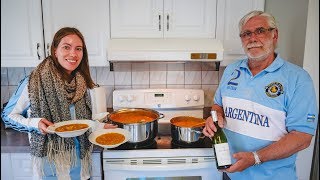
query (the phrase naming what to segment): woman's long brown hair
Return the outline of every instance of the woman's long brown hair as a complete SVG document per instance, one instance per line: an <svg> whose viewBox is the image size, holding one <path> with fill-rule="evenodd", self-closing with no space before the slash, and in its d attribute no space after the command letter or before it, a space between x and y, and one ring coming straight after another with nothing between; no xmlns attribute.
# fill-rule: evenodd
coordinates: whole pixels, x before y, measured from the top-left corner
<svg viewBox="0 0 320 180"><path fill-rule="evenodd" d="M70 75L67 74L64 69L59 63L57 58L54 55L56 49L61 41L61 39L68 35L72 35L74 34L78 36L81 40L83 45L83 57L79 65L71 74L71 76L77 71L81 73L83 76L86 82L87 87L91 89L95 86L95 84L92 79L90 73L88 58L88 54L86 46L83 35L82 34L78 29L71 27L64 27L57 31L55 35L54 36L51 46L51 59L52 57L54 63L58 70L61 74L63 79L67 81L70 79Z"/></svg>

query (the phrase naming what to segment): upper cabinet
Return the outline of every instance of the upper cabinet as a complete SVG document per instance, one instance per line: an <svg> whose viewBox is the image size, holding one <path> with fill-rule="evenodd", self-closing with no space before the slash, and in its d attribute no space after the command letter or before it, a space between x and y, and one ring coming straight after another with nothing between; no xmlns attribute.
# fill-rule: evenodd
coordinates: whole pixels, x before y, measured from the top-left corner
<svg viewBox="0 0 320 180"><path fill-rule="evenodd" d="M108 1L104 0L89 0L91 1L83 0L42 0L43 6L43 15L44 33L45 41L46 55L48 55L50 51L50 46L53 39L54 33L63 27L67 26L76 28L83 34L87 47L89 59L89 66L104 66L108 65L106 49L107 49L107 41L109 38L109 32L108 28L109 24L109 5Z"/></svg>
<svg viewBox="0 0 320 180"><path fill-rule="evenodd" d="M217 0L110 0L110 4L111 38L215 38L216 22Z"/></svg>
<svg viewBox="0 0 320 180"><path fill-rule="evenodd" d="M20 66L25 67L29 67L36 66L44 57L44 45L42 25L41 4L41 0L1 0L1 67L7 66L10 67L16 67Z"/></svg>
<svg viewBox="0 0 320 180"><path fill-rule="evenodd" d="M109 65L107 59L107 42L109 38L109 1L103 0L67 0L46 0L41 2L41 0L1 0L1 67L36 67L45 57L49 55L51 42L56 31L65 26L74 27L78 28L83 35L87 46L90 66L105 66Z"/></svg>
<svg viewBox="0 0 320 180"><path fill-rule="evenodd" d="M198 38L217 39L222 42L224 51L223 60L221 65L226 65L228 60L234 60L244 55L239 36L238 23L241 17L252 10L264 10L265 0L89 0L6 0L1 0L1 67L35 67L49 54L51 42L56 31L61 28L67 26L78 28L83 34L87 45L90 66L108 66L107 55L107 51L110 39L135 38L157 38L161 39L170 38Z"/></svg>
<svg viewBox="0 0 320 180"><path fill-rule="evenodd" d="M242 48L241 41L239 35L239 31L238 24L240 20L244 15L253 10L260 10L264 11L265 0L222 0L218 0L217 17L217 38L223 42L224 54L224 61L222 61L222 65L227 65L229 61L234 60L240 58L244 56L244 52Z"/></svg>

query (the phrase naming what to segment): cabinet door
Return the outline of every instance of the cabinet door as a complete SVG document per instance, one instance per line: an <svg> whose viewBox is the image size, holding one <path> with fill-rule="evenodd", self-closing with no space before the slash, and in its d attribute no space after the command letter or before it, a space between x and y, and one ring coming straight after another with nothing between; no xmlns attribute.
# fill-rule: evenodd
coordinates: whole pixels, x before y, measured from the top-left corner
<svg viewBox="0 0 320 180"><path fill-rule="evenodd" d="M111 28L111 37L114 38L163 38L163 0L110 0Z"/></svg>
<svg viewBox="0 0 320 180"><path fill-rule="evenodd" d="M210 38L215 38L216 12L216 0L111 0L110 10L111 12L111 37L114 38L179 38L183 37Z"/></svg>
<svg viewBox="0 0 320 180"><path fill-rule="evenodd" d="M179 37L184 37L189 38L187 37L204 38L215 38L216 18L216 0L164 0L164 37L168 37L172 38Z"/></svg>
<svg viewBox="0 0 320 180"><path fill-rule="evenodd" d="M1 153L1 179L5 180L6 179L13 179L13 175L11 162L11 158L10 153Z"/></svg>
<svg viewBox="0 0 320 180"><path fill-rule="evenodd" d="M239 34L238 23L243 16L249 12L253 10L264 10L264 0L236 0L238 1L230 0L223 0L218 6L218 30L217 35L223 42L224 50L226 55L230 54L233 55L244 55Z"/></svg>
<svg viewBox="0 0 320 180"><path fill-rule="evenodd" d="M39 64L44 57L44 46L43 42L41 6L41 0L1 0L1 67L33 67Z"/></svg>
<svg viewBox="0 0 320 180"><path fill-rule="evenodd" d="M108 24L109 26L109 5L108 1L104 0L67 0L69 1L61 0L46 0L42 2L43 4L44 31L46 47L46 54L48 55L50 51L50 46L54 35L60 28L68 26L77 28L84 36L88 51L89 58L89 62L90 66L104 66L108 65L106 52L109 35Z"/></svg>
<svg viewBox="0 0 320 180"><path fill-rule="evenodd" d="M13 170L13 172L17 172L18 171L20 173L13 173L13 175L15 178L16 179L32 179L33 173L33 169L31 157L30 153L11 153L11 159Z"/></svg>

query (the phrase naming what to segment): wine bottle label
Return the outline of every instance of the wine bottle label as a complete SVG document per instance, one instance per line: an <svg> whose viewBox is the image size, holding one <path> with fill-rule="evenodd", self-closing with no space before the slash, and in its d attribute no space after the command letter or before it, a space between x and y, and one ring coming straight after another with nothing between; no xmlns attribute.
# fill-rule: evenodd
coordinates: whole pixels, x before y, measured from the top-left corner
<svg viewBox="0 0 320 180"><path fill-rule="evenodd" d="M215 144L214 146L216 153L216 161L218 162L218 166L230 165L231 163L231 159L228 143L222 143L220 144Z"/></svg>

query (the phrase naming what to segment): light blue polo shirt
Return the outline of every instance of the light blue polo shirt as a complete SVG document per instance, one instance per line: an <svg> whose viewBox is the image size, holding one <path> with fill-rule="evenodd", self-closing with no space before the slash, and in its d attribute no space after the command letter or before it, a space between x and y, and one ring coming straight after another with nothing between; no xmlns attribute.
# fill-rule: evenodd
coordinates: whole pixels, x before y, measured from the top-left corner
<svg viewBox="0 0 320 180"><path fill-rule="evenodd" d="M318 114L315 91L312 80L308 73L300 67L286 61L278 55L273 63L264 70L254 76L251 73L247 64L248 59L241 60L227 66L222 77L213 102L223 107L226 119L226 124L224 130L227 136L231 153L242 152L255 151L267 146L283 137L292 130L303 132L314 135L317 124ZM241 172L232 173L228 173L229 177L236 180L246 179L257 179L261 180L266 179L297 179L295 167L297 153L289 157L278 160L269 161L257 166L252 166Z"/></svg>

